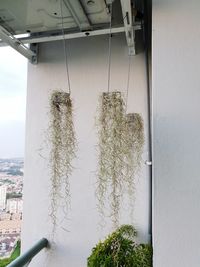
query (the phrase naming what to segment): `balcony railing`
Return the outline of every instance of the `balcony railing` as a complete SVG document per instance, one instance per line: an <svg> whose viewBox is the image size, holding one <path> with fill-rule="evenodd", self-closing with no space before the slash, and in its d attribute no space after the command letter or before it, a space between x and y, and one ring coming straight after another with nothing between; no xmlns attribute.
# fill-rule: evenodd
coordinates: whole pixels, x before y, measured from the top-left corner
<svg viewBox="0 0 200 267"><path fill-rule="evenodd" d="M46 238L42 238L42 239L38 241L35 245L22 255L20 256L6 267L19 267L28 266L28 265L34 256L38 254L40 251L48 246L48 240Z"/></svg>

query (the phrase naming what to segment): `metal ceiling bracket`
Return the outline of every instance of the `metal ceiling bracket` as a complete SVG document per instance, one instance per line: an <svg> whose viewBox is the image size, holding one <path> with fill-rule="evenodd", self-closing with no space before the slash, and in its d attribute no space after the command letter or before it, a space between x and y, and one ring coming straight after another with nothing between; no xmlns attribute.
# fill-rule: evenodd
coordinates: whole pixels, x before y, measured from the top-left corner
<svg viewBox="0 0 200 267"><path fill-rule="evenodd" d="M32 60L35 61L35 59L37 56L37 54L26 46L26 45L19 40L15 37L13 35L0 25L0 37L3 42L7 43L7 44L18 52L29 60L32 61Z"/></svg>
<svg viewBox="0 0 200 267"><path fill-rule="evenodd" d="M31 43L33 44L30 44L30 50L35 53L35 57L34 55L30 61L32 64L36 65L38 62L38 56L39 44L35 43Z"/></svg>
<svg viewBox="0 0 200 267"><path fill-rule="evenodd" d="M129 55L134 55L136 54L135 47L135 31L133 26L134 24L134 18L132 10L131 1L132 0L120 0L121 2L122 13L124 22L125 33L128 47L129 49Z"/></svg>
<svg viewBox="0 0 200 267"><path fill-rule="evenodd" d="M128 52L129 56L134 56L136 54L135 47L133 46L129 46L128 48Z"/></svg>
<svg viewBox="0 0 200 267"><path fill-rule="evenodd" d="M79 32L73 33L67 33L63 35L59 34L60 35L52 35L50 34L48 35L32 36L20 38L20 41L24 44L28 44L39 43L56 41L63 40L63 38L66 39L70 39L83 38L83 37L87 38L91 36L96 36L110 34L110 30L108 27L107 29L103 29L90 31ZM125 32L125 28L123 27L115 27L111 29L111 33L114 34L123 33ZM141 23L135 23L133 27L133 29L134 31L139 30L141 30ZM2 46L5 44L2 42L0 42L0 46Z"/></svg>

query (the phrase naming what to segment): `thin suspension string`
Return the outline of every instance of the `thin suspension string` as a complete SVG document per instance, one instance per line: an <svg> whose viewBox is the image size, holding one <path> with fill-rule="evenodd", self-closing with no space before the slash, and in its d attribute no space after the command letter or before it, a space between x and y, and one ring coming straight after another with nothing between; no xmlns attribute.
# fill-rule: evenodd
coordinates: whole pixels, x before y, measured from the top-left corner
<svg viewBox="0 0 200 267"><path fill-rule="evenodd" d="M130 76L131 62L131 56L129 53L128 64L128 69L127 84L126 92L125 105L125 112L127 112L128 101L129 93L130 80ZM128 14L126 14L123 19L123 21L127 18Z"/></svg>
<svg viewBox="0 0 200 267"><path fill-rule="evenodd" d="M112 3L111 1L110 8L110 24L109 29L110 27L109 38L109 45L108 50L109 48L108 55L108 86L107 90L109 93L110 89L110 80L111 76L110 78L111 74L111 54L112 38Z"/></svg>
<svg viewBox="0 0 200 267"><path fill-rule="evenodd" d="M63 0L60 0L60 4L61 16L62 28L63 44L64 51L65 61L66 70L67 74L68 88L69 94L71 94L71 90L70 79L69 73L68 58L66 47L66 41L64 35L65 35L64 28L63 12Z"/></svg>
<svg viewBox="0 0 200 267"><path fill-rule="evenodd" d="M131 63L131 55L129 55L128 64L128 72L127 81L126 96L125 110L127 113L128 99L129 93L130 81L130 77Z"/></svg>

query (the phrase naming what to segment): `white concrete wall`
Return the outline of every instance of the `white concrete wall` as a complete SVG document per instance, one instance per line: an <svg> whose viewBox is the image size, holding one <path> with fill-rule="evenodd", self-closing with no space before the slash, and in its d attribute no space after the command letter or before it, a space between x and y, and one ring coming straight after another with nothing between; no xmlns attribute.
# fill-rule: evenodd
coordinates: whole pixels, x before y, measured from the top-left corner
<svg viewBox="0 0 200 267"><path fill-rule="evenodd" d="M71 211L69 223L66 227L70 232L58 231L57 244L53 253L42 253L32 262L31 266L86 267L86 260L90 253L93 246L102 238L112 230L109 224L102 235L98 232L98 214L96 208L96 202L94 194L96 178L94 173L97 164L96 151L97 137L95 127L95 120L98 98L101 93L107 90L107 73L108 41L107 37L93 37L86 39L79 39L68 41L69 47L69 66L72 94L74 102L75 120L75 127L79 143L78 158L75 164L76 168L71 179ZM49 97L52 89L67 89L67 80L64 59L62 41L41 45L39 51L39 62L37 66L29 65L28 74L27 115L26 143L24 194L24 207L22 237L23 250L27 249L42 237L49 237L49 220L48 215L50 179L48 169L48 161L41 158L39 154L46 155L44 139L46 130L48 126ZM141 112L145 121L145 133L147 137L146 78L144 54L139 54L133 58L131 66L130 88L128 106L128 112ZM144 242L148 241L149 213L149 182L148 167L143 165L141 176L137 185L137 190L135 214L135 224L139 232L139 239ZM128 53L124 35L113 36L111 72L111 90L117 90L126 91L128 63ZM122 219L121 223L130 223L127 213ZM147 142L144 152L144 162L147 158Z"/></svg>
<svg viewBox="0 0 200 267"><path fill-rule="evenodd" d="M200 14L200 0L153 0L153 105L154 137L153 141L154 157L154 267L198 267L200 263L200 232L198 231L200 219L200 207L199 203L200 197L200 126L199 122L200 106L199 102L200 98Z"/></svg>

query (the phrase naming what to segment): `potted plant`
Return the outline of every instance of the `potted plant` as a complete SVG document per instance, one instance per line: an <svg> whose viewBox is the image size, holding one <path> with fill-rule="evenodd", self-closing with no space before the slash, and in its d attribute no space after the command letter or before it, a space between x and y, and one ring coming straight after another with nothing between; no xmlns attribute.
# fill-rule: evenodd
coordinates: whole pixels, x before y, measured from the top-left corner
<svg viewBox="0 0 200 267"><path fill-rule="evenodd" d="M135 241L136 236L136 232L135 228L131 225L123 225L111 234L102 242L100 241L92 250L92 252L87 261L87 267L152 267L152 249L151 245L147 244L137 244L136 239Z"/></svg>

